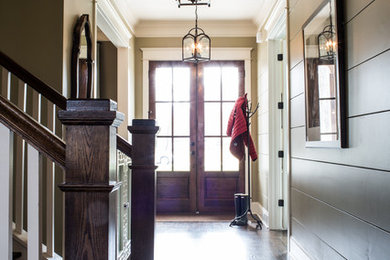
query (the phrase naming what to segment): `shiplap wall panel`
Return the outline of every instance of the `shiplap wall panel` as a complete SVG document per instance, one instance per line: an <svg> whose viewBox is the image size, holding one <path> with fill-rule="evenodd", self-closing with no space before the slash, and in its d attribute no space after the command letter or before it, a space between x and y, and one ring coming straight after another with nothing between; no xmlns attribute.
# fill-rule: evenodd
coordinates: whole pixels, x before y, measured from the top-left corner
<svg viewBox="0 0 390 260"><path fill-rule="evenodd" d="M260 154L264 154L268 155L269 153L269 134L261 134L263 135L259 135L259 142L258 153Z"/></svg>
<svg viewBox="0 0 390 260"><path fill-rule="evenodd" d="M258 142L257 146L259 157L258 161L259 168L257 173L259 181L258 186L258 201L264 209L268 210L268 193L269 157L269 100L269 90L268 51L268 42L266 41L258 44L258 98L259 105L258 116ZM263 219L267 224L268 220L263 217ZM256 212L261 215L262 215L262 212Z"/></svg>
<svg viewBox="0 0 390 260"><path fill-rule="evenodd" d="M387 188L390 181L390 172L369 170L369 169L337 165L297 159L293 159L292 163L294 174L291 181L292 187L321 200L339 209L341 209L368 222L381 227L390 233L390 223L389 219L390 213L390 203L388 203L390 196L390 189Z"/></svg>
<svg viewBox="0 0 390 260"><path fill-rule="evenodd" d="M361 13L348 23L346 28L347 32L348 62L348 68L355 66L364 61L390 48L390 18L389 20L390 12L390 0L376 0L366 8Z"/></svg>
<svg viewBox="0 0 390 260"><path fill-rule="evenodd" d="M305 84L304 79L304 62L302 61L294 67L291 71L291 78L295 79L292 82L291 80L290 93L290 97L291 99L295 97L304 92L304 88Z"/></svg>
<svg viewBox="0 0 390 260"><path fill-rule="evenodd" d="M345 20L348 21L349 21L360 12L364 8L374 1L375 0L352 0L354 1L347 0L343 0L345 3Z"/></svg>
<svg viewBox="0 0 390 260"><path fill-rule="evenodd" d="M258 133L260 134L264 134L269 133L269 119L266 113L263 113L259 115L258 120L258 127L259 129Z"/></svg>
<svg viewBox="0 0 390 260"><path fill-rule="evenodd" d="M299 0L290 14L290 38L293 38L302 28L302 26L306 21L314 12L317 8L323 1L324 0Z"/></svg>
<svg viewBox="0 0 390 260"><path fill-rule="evenodd" d="M387 259L390 254L390 234L374 226L368 224L354 217L332 207L293 188L291 192L292 214L297 221L303 224L305 228L319 237L327 244L348 259Z"/></svg>
<svg viewBox="0 0 390 260"><path fill-rule="evenodd" d="M304 245L305 250L309 252L306 253L317 259L332 260L346 260L342 256L328 245L322 241L319 237L304 228L296 219L291 219L291 233L293 233L295 239L300 241L300 243Z"/></svg>
<svg viewBox="0 0 390 260"><path fill-rule="evenodd" d="M290 100L290 108L294 113L291 114L291 120L290 127L293 128L305 125L305 96L303 93Z"/></svg>
<svg viewBox="0 0 390 260"><path fill-rule="evenodd" d="M350 148L342 149L316 148L305 148L305 126L291 128L291 163L292 193L291 212L293 221L291 241L298 243L309 256L315 259L338 259L337 255L331 256L324 253L333 251L348 259L387 259L390 252L389 213L390 159L390 142L389 135L390 123L389 100L390 94L388 81L390 56L387 51L390 47L390 0L343 0L345 8L348 71L346 72L347 82L348 114L349 115L347 133ZM300 0L290 0L294 5L290 12L290 58L291 120L296 124L298 118L305 118L302 109L305 100L294 97L304 91L303 43L300 30L308 15L308 10L315 10L319 5L318 1Z"/></svg>
<svg viewBox="0 0 390 260"><path fill-rule="evenodd" d="M389 112L348 119L349 127L349 148L345 149L313 148L305 148L305 132L304 127L291 129L291 156L297 158L304 158L335 163L357 166L390 171L390 155L389 142L390 116L390 112Z"/></svg>
<svg viewBox="0 0 390 260"><path fill-rule="evenodd" d="M290 60L290 69L295 67L298 63L303 61L304 54L303 53L303 40L302 31L300 31L295 37L290 40L290 54L289 52Z"/></svg>
<svg viewBox="0 0 390 260"><path fill-rule="evenodd" d="M269 94L268 90L262 93L259 98L259 113L263 113L268 115L269 107ZM268 82L267 83L268 85Z"/></svg>
<svg viewBox="0 0 390 260"><path fill-rule="evenodd" d="M390 73L390 50L373 59L368 61L352 69L348 73L348 106L349 116L354 116L379 111L390 110L390 83L389 79Z"/></svg>

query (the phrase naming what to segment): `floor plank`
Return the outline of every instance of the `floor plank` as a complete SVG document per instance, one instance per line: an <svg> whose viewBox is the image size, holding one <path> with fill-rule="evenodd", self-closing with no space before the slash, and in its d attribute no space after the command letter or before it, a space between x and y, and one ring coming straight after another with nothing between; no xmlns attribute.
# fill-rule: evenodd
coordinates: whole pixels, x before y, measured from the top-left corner
<svg viewBox="0 0 390 260"><path fill-rule="evenodd" d="M156 222L155 252L155 260L174 260L178 259L195 260L270 260L274 259L279 260L283 260L287 259L286 252L287 251L286 232L276 231L270 231L264 227L263 230L256 230L250 226L244 227L229 227L229 222Z"/></svg>

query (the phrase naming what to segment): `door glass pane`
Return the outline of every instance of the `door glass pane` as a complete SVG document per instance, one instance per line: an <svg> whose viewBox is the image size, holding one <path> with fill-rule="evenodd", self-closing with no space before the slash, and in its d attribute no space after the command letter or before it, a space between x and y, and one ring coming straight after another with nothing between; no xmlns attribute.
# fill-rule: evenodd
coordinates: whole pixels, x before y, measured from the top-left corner
<svg viewBox="0 0 390 260"><path fill-rule="evenodd" d="M190 68L186 68L178 67L177 68L173 68L173 89L174 101L189 101L190 99Z"/></svg>
<svg viewBox="0 0 390 260"><path fill-rule="evenodd" d="M174 171L189 171L190 169L190 139L188 138L174 138Z"/></svg>
<svg viewBox="0 0 390 260"><path fill-rule="evenodd" d="M175 103L174 106L174 135L177 136L189 136L190 132L190 104L188 103Z"/></svg>
<svg viewBox="0 0 390 260"><path fill-rule="evenodd" d="M320 116L321 114L320 121L320 132L321 134L328 133L336 133L337 131L337 119L336 114L337 116L336 109L336 100L320 100Z"/></svg>
<svg viewBox="0 0 390 260"><path fill-rule="evenodd" d="M207 101L219 101L221 97L220 92L220 87L221 69L218 67L205 67L204 70L204 100Z"/></svg>
<svg viewBox="0 0 390 260"><path fill-rule="evenodd" d="M156 159L155 157L156 165L158 166L157 170L160 171L172 171L172 139L170 138L157 138L156 145Z"/></svg>
<svg viewBox="0 0 390 260"><path fill-rule="evenodd" d="M231 154L230 150L229 150L231 138L230 137L227 137L223 138L223 151L222 149L223 157L223 166L222 164L223 171L238 171L239 169L239 160Z"/></svg>
<svg viewBox="0 0 390 260"><path fill-rule="evenodd" d="M227 103L223 103L222 106L222 135L226 135L228 121L233 108L235 103L233 102L229 102Z"/></svg>
<svg viewBox="0 0 390 260"><path fill-rule="evenodd" d="M205 171L220 171L221 169L221 139L219 138L207 138L207 136L204 140L204 165Z"/></svg>
<svg viewBox="0 0 390 260"><path fill-rule="evenodd" d="M172 113L171 108L172 110L172 104L170 103L156 103L156 125L160 127L159 132L156 134L159 136L163 135L167 136L172 134Z"/></svg>
<svg viewBox="0 0 390 260"><path fill-rule="evenodd" d="M205 103L204 106L204 123L205 135L221 135L220 116L220 103Z"/></svg>
<svg viewBox="0 0 390 260"><path fill-rule="evenodd" d="M156 98L155 96L156 101L171 101L172 99L172 69L170 68L157 68L155 74L155 90Z"/></svg>
<svg viewBox="0 0 390 260"><path fill-rule="evenodd" d="M223 67L222 70L222 99L225 101L229 100L230 101L235 101L238 97L239 91L239 77L238 68L236 67Z"/></svg>

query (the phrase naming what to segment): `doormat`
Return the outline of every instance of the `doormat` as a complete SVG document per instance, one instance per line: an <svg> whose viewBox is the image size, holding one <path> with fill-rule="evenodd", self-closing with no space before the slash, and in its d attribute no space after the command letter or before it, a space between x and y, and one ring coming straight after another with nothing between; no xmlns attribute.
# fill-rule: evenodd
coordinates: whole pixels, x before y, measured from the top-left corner
<svg viewBox="0 0 390 260"><path fill-rule="evenodd" d="M173 215L163 214L158 214L156 217L156 221L159 222L226 222L230 221L234 218L234 214L192 214L194 215L189 214L185 215L186 214L177 214Z"/></svg>

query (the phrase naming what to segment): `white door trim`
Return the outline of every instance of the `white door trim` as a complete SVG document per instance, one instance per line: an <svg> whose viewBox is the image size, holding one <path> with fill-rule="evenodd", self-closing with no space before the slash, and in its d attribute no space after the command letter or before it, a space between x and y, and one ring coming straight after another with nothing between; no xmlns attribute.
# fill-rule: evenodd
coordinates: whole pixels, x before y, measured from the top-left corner
<svg viewBox="0 0 390 260"><path fill-rule="evenodd" d="M285 8L286 4L284 0L279 0L277 6L278 11L273 12L276 14L269 23L268 32L268 43L269 89L269 150L269 181L268 186L269 210L269 227L272 229L282 229L284 230L288 228L288 172L287 166L288 146L288 128L288 111L287 106L288 102L286 98L288 89L287 78L287 60L288 56L285 46L287 35L287 12ZM284 102L284 108L282 111L277 108L277 102ZM278 158L278 150L284 150L284 159ZM283 53L283 61L277 61L277 54ZM284 207L279 207L278 202L279 198L284 200ZM280 130L283 124L283 131ZM283 92L283 98L280 97Z"/></svg>

